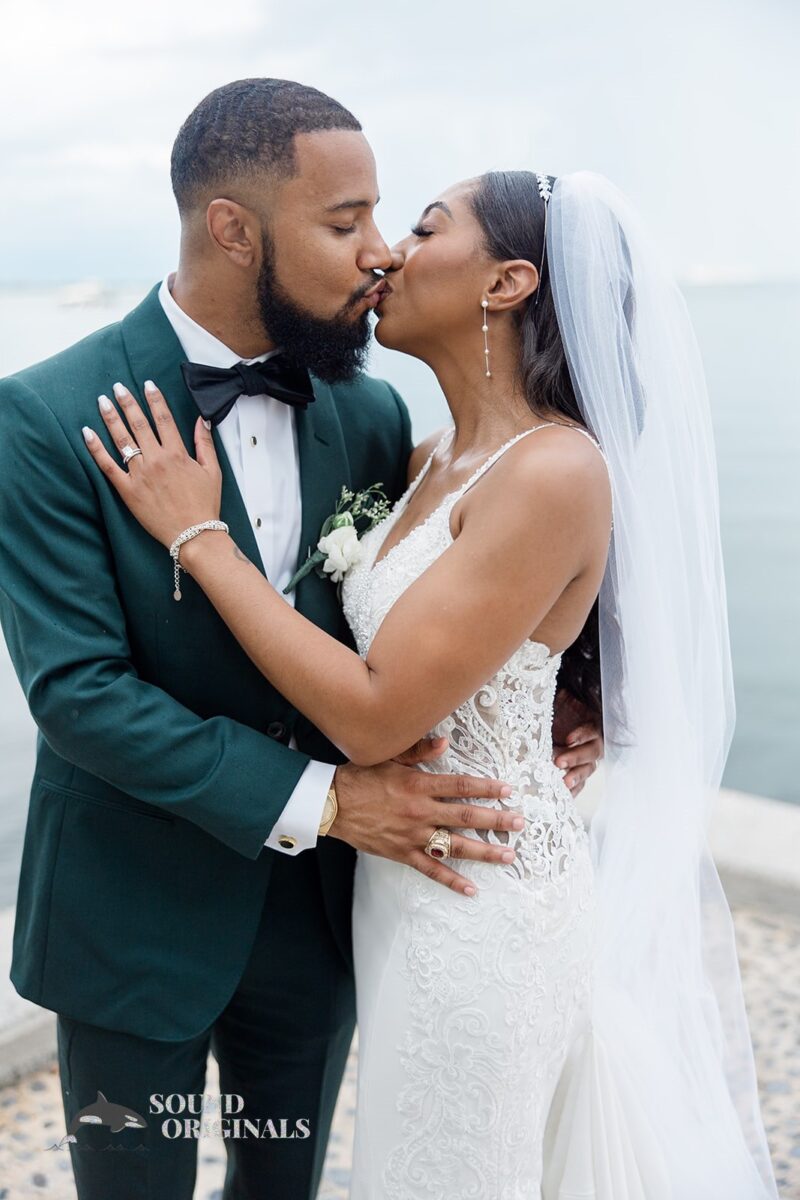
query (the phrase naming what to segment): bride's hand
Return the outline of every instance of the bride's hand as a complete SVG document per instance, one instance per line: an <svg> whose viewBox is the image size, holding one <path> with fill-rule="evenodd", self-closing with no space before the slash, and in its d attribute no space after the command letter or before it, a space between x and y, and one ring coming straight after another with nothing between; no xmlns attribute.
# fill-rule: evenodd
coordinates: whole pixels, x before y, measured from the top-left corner
<svg viewBox="0 0 800 1200"><path fill-rule="evenodd" d="M130 459L127 468L118 464L105 448L99 436L88 427L84 427L83 435L92 457L133 514L149 533L168 548L179 534L191 525L219 518L221 497L221 472L212 437L199 416L194 430L197 459L189 454L163 395L150 380L143 386L155 427L155 432L133 395L120 384L114 384L114 394L125 416L124 421L108 397L101 396L98 402L100 414L120 455L126 446L142 451Z"/></svg>

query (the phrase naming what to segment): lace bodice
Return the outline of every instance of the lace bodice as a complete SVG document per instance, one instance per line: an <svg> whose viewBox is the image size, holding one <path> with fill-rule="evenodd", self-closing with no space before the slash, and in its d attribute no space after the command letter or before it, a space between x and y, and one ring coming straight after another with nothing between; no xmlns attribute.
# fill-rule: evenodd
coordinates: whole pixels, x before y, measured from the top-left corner
<svg viewBox="0 0 800 1200"><path fill-rule="evenodd" d="M516 850L516 861L501 869L519 878L553 880L569 865L577 843L587 835L559 769L552 761L553 706L561 654L551 655L548 646L527 639L489 681L428 733L449 738L447 754L421 769L504 779L514 788L510 797L502 800L474 801L522 813L527 819L522 832L469 831L469 835L497 844L510 845ZM380 549L429 468L437 449L454 430L447 431L387 518L362 537L362 559L345 574L342 589L344 613L353 632L360 655L364 658L385 616L407 588L451 545L450 518L454 505L513 443L547 425L539 425L512 438L491 455L462 486L447 495L432 513L376 562Z"/></svg>

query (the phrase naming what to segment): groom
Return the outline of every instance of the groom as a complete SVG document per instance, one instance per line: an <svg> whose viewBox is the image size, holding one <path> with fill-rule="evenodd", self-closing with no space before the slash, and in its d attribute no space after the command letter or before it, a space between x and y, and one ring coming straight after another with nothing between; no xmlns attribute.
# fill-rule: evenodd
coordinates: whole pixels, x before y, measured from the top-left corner
<svg viewBox="0 0 800 1200"><path fill-rule="evenodd" d="M370 294L392 257L374 223L375 163L355 118L331 98L297 83L253 78L222 87L203 100L183 125L172 152L172 181L181 216L180 267L119 323L0 383L0 620L40 735L19 883L11 978L20 994L57 1013L58 1054L66 1124L89 1106L69 1145L80 1200L191 1200L195 1178L199 1106L211 1048L231 1113L225 1200L312 1200L355 1020L350 932L354 848L404 861L423 844L434 825L463 826L463 810L441 798L497 796L499 782L420 773L412 766L440 750L422 743L400 761L365 769L343 762L339 752L257 672L198 588L183 575L181 603L173 600L172 563L92 470L79 431L93 419L95 399L122 381L140 397L147 378L162 387L188 446L199 408L213 427L223 473L222 516L237 544L281 590L316 540L344 485L355 491L381 480L391 501L404 491L412 446L408 412L392 386L359 374L368 342ZM334 586L311 573L289 597L308 618L352 646ZM573 787L593 771L601 742L590 733L568 756ZM511 816L473 805L474 821L509 829ZM306 390L289 360L301 360L313 374L313 392ZM456 873L430 859L430 874L450 884Z"/></svg>

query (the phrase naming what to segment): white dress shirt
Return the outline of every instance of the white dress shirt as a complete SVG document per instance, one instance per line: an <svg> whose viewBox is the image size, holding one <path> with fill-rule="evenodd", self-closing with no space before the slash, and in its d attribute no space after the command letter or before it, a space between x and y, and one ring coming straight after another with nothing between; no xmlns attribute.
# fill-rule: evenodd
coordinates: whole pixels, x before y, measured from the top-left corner
<svg viewBox="0 0 800 1200"><path fill-rule="evenodd" d="M301 499L298 449L293 407L266 395L253 396L241 395L217 429L254 530L254 534L267 576L280 595L295 571L301 532ZM264 845L284 853L293 855L315 845L325 800L336 766L311 760L308 764ZM162 280L159 299L189 361L226 369L241 361L252 363L264 361L276 350L245 361L189 316L177 305L170 291L175 273ZM294 607L294 592L282 597ZM292 846L282 846L278 838L290 839ZM297 749L292 737L289 748Z"/></svg>

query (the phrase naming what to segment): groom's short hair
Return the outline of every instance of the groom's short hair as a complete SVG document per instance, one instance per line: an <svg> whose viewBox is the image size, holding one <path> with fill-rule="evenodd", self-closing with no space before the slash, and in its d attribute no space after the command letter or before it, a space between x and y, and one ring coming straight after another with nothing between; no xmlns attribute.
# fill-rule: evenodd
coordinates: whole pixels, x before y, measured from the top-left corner
<svg viewBox="0 0 800 1200"><path fill-rule="evenodd" d="M361 131L361 124L342 104L316 89L296 82L269 78L251 78L232 82L213 91L200 102L184 122L176 138L171 155L171 180L179 211L183 215L196 208L206 194L217 191L233 178L267 173L285 178L296 170L294 139L297 134L331 130Z"/></svg>

